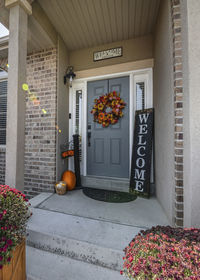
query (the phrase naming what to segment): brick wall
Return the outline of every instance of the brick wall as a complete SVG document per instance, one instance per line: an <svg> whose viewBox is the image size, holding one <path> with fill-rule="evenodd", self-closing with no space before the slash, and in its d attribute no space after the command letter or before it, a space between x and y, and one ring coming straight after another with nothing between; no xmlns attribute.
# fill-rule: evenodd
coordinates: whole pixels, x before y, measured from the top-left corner
<svg viewBox="0 0 200 280"><path fill-rule="evenodd" d="M175 158L175 225L183 227L183 186L184 188L183 181L183 153L184 145L183 147L184 142L183 129L183 90L182 57L182 50L181 27L181 15L180 0L171 0L172 14L172 21L173 43L174 77L174 116L175 124L174 122L175 130L174 146Z"/></svg>
<svg viewBox="0 0 200 280"><path fill-rule="evenodd" d="M5 148L0 148L0 185L3 184L5 184L5 152L6 152Z"/></svg>
<svg viewBox="0 0 200 280"><path fill-rule="evenodd" d="M31 94L23 92L26 94L26 113L25 136L25 192L30 198L41 192L53 192L56 175L56 89L57 57L57 53L56 49L49 50L29 55L27 59L27 81Z"/></svg>

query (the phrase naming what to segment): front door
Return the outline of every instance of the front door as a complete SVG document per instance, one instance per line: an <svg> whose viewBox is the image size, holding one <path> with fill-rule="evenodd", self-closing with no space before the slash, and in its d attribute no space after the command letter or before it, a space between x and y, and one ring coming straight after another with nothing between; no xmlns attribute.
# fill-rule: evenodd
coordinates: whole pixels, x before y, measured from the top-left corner
<svg viewBox="0 0 200 280"><path fill-rule="evenodd" d="M87 175L99 176L112 177L129 178L129 77L121 77L119 78L110 79L88 82L87 89L88 103L87 126L88 132L87 147ZM100 96L113 91L117 91L115 92L120 93L120 97L126 102L126 106L123 110L124 116L119 119L118 123L109 126L104 128L102 125L95 122L93 122L93 116L91 113L94 103L94 99L99 98Z"/></svg>

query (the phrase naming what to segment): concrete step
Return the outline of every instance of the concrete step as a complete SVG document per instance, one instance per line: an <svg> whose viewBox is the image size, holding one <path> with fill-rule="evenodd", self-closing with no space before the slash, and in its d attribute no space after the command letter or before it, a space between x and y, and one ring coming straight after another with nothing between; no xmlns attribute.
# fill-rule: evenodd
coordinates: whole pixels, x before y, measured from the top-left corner
<svg viewBox="0 0 200 280"><path fill-rule="evenodd" d="M30 246L47 251L85 262L118 271L122 268L123 259L123 250L132 239L142 228L124 225L82 217L34 208L33 211L33 215L28 224L28 235L27 242Z"/></svg>
<svg viewBox="0 0 200 280"><path fill-rule="evenodd" d="M81 181L82 179L82 185L86 187L102 189L111 190L116 191L129 192L129 179L115 178L96 177L94 176L82 176Z"/></svg>
<svg viewBox="0 0 200 280"><path fill-rule="evenodd" d="M79 261L63 256L44 251L34 248L27 246L27 280L88 280L120 280L124 279L118 271L114 271L109 269L83 262Z"/></svg>

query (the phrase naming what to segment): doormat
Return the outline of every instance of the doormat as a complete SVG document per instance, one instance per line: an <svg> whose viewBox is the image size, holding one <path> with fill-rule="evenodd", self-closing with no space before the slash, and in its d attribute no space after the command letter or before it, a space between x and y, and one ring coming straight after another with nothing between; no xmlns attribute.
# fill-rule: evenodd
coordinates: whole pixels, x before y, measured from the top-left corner
<svg viewBox="0 0 200 280"><path fill-rule="evenodd" d="M83 193L87 196L93 199L100 201L108 202L113 203L123 203L133 201L138 197L136 195L125 192L114 191L99 189L84 187L83 188Z"/></svg>

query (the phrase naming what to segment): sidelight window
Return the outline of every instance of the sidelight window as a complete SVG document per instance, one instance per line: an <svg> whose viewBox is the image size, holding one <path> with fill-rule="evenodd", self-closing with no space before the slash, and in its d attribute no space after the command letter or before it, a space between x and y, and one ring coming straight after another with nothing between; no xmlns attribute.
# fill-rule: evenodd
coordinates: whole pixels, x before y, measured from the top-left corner
<svg viewBox="0 0 200 280"><path fill-rule="evenodd" d="M145 109L145 82L137 82L136 85L136 110L141 110Z"/></svg>
<svg viewBox="0 0 200 280"><path fill-rule="evenodd" d="M82 111L81 113L82 105L82 90L77 90L76 93L76 105L75 120L75 133L81 135L81 117Z"/></svg>
<svg viewBox="0 0 200 280"><path fill-rule="evenodd" d="M0 80L0 145L6 145L6 127L7 109L7 80Z"/></svg>

